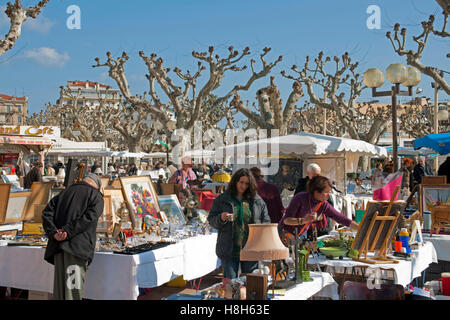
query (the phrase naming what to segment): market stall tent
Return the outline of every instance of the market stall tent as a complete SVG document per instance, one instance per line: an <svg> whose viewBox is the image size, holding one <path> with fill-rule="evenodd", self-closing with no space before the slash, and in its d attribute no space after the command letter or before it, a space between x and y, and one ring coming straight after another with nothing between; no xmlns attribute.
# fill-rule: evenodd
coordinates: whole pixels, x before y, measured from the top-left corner
<svg viewBox="0 0 450 320"><path fill-rule="evenodd" d="M441 155L445 155L450 153L450 132L444 132L446 133L429 134L415 140L413 143L416 150L424 147L432 149L439 153Z"/></svg>
<svg viewBox="0 0 450 320"><path fill-rule="evenodd" d="M403 156L431 156L429 157L437 156L436 151L424 147L417 150L411 147L398 147L398 156L402 157ZM386 147L386 149L389 155L393 155L393 148L391 147Z"/></svg>
<svg viewBox="0 0 450 320"><path fill-rule="evenodd" d="M233 157L233 171L243 167L259 166L261 168L273 166L275 159L290 158L299 158L303 160L303 173L308 164L313 162L321 166L322 174L335 181L338 189L345 191L346 187L346 172L356 172L358 164L359 157L365 155L370 156L387 157L387 152L386 148L377 146L363 141L346 138L335 137L305 132L299 132L299 133L271 138L256 140L238 144L225 146L220 148L216 151L217 156L229 156Z"/></svg>

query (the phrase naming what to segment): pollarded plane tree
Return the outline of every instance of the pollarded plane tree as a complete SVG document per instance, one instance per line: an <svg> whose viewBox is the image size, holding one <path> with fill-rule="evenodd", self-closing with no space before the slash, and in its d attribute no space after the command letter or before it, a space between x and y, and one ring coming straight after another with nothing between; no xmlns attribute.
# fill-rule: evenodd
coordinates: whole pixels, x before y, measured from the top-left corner
<svg viewBox="0 0 450 320"><path fill-rule="evenodd" d="M257 128L266 129L278 129L280 135L284 135L288 133L289 126L294 116L298 101L304 94L300 82L294 82L292 86L292 90L284 106L280 96L280 92L274 81L274 77L271 76L269 86L259 89L256 93L257 106L254 102L251 109L247 100L246 104L241 100L239 94L235 93L230 105L243 114L248 118L250 124L254 124ZM264 55L260 55L264 65L265 64Z"/></svg>
<svg viewBox="0 0 450 320"><path fill-rule="evenodd" d="M145 55L143 51L138 52L145 64L148 72L147 77L149 84L149 90L142 96L132 94L128 82L124 66L129 59L126 51L115 60L108 51L106 62L102 64L99 58L94 59L98 63L92 67L107 67L111 78L115 80L125 100L131 105L141 108L149 113L154 121L160 121L168 137L172 137L172 133L168 128L168 123L171 119L171 115L176 114L176 128L192 132L195 122L212 118L217 113L220 106L226 105L235 93L248 90L255 80L265 77L282 58L270 63L263 62L262 70L256 71L252 59L251 66L252 73L245 84L232 86L223 96L215 96L213 92L223 86L222 81L227 71L241 72L247 69L246 65L239 67L238 63L244 58L251 54L248 46L241 53L230 45L228 49L229 53L224 59L214 52L214 47L210 46L207 52L192 52L192 56L197 60L197 68L194 74L189 71L184 72L176 66L172 71L164 66L164 60L153 53L149 56ZM199 83L201 75L206 69L208 74L203 84ZM182 87L176 85L174 79L184 82ZM270 48L265 48L263 55L269 52ZM144 98L148 92L148 99Z"/></svg>
<svg viewBox="0 0 450 320"><path fill-rule="evenodd" d="M320 52L311 66L309 55L306 59L303 69L299 70L295 64L291 69L295 75L290 75L283 71L281 73L284 77L291 80L295 83L303 83L308 94L309 102L316 107L323 108L335 115L335 119L336 125L353 139L365 141L374 144L386 130L389 123L390 115L390 107L378 108L371 103L362 104L357 102L360 97L363 90L367 88L363 83L363 79L357 72L358 62L353 63L348 53L343 54L341 58L335 56L333 59L334 63L334 67L327 65L332 59ZM323 93L326 99L320 98L317 92Z"/></svg>
<svg viewBox="0 0 450 320"><path fill-rule="evenodd" d="M386 36L390 41L396 53L400 56L406 56L406 60L407 64L416 68L422 73L430 77L448 94L450 94L450 86L445 79L443 74L438 67L428 66L421 62L425 49L429 41L430 37L434 36L440 38L447 39L450 37L450 33L446 31L448 16L450 9L449 1L437 0L444 9L443 14L442 28L436 29L435 24L436 20L434 15L430 15L428 21L422 21L421 25L422 29L421 34L412 37L417 46L415 50L406 48L407 29L405 28L400 29L400 24L396 23L394 27L394 35L392 36L391 32L387 32ZM445 52L444 55L450 56L448 52Z"/></svg>
<svg viewBox="0 0 450 320"><path fill-rule="evenodd" d="M299 106L294 113L291 123L289 126L288 133L294 133L300 131L305 131L313 133L322 134L339 137L345 135L345 129L337 119L336 112L328 110L327 109L324 115L324 109L311 104L309 101L306 101L303 106Z"/></svg>
<svg viewBox="0 0 450 320"><path fill-rule="evenodd" d="M40 14L42 9L50 0L43 0L37 3L37 5L23 8L22 4L20 0L15 0L13 4L8 1L5 12L10 21L9 29L4 38L5 39L0 39L0 57L8 51L8 50L12 49L16 42L19 38L21 34L22 28L23 23L29 18L36 18Z"/></svg>
<svg viewBox="0 0 450 320"><path fill-rule="evenodd" d="M425 135L435 133L433 121L434 117L434 105L428 98L426 104L419 104L412 101L408 104L399 106L400 111L399 120L400 125L399 129L409 135L409 136L417 139ZM439 132L446 132L450 131L450 124L448 120L446 121L439 121Z"/></svg>

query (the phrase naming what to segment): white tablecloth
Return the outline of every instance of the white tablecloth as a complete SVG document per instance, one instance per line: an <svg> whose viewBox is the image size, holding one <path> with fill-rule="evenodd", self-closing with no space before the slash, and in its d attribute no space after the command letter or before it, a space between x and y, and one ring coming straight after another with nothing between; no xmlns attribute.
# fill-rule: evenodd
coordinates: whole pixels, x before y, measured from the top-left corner
<svg viewBox="0 0 450 320"><path fill-rule="evenodd" d="M217 232L210 235L203 235L183 240L184 247L183 262L183 279L189 281L198 278L211 272L218 268L221 264L220 259L216 256L215 251L217 236Z"/></svg>
<svg viewBox="0 0 450 320"><path fill-rule="evenodd" d="M446 235L440 234L439 235L433 234L431 238L428 233L422 233L423 235L423 240L426 241L432 242L437 254L437 259L440 260L450 261L450 235Z"/></svg>
<svg viewBox="0 0 450 320"><path fill-rule="evenodd" d="M149 288L159 286L187 272L188 280L195 276L202 276L214 270L216 266L221 266L215 252L215 246L217 234L206 235L183 240L176 244L159 249L142 253L137 255L124 255L105 252L96 252L92 263L89 267L86 276L84 292L84 297L89 299L126 300L136 300L139 293L139 287ZM45 249L40 247L16 247L0 246L0 286L10 287L47 292L53 293L53 284L54 266L44 261ZM195 254L191 250L190 245L195 245Z"/></svg>
<svg viewBox="0 0 450 320"><path fill-rule="evenodd" d="M330 274L325 272L310 272L310 276L315 281L309 282L304 282L294 287L287 290L285 296L277 296L272 300L306 300L313 296L328 297L334 300L339 300L338 289L338 285ZM269 293L271 292L269 286Z"/></svg>
<svg viewBox="0 0 450 320"><path fill-rule="evenodd" d="M412 282L416 278L421 276L421 272L428 268L430 264L437 261L437 255L433 245L431 242L425 242L424 246L417 250L413 250L414 257L412 257L411 261L402 260L398 259L399 263L385 264L369 264L357 261L354 261L350 258L346 257L342 260L337 259L333 260L327 259L323 256L315 257L310 257L307 264L314 265L317 263L322 266L327 266L326 271L333 271L333 267L336 272L342 272L343 268L361 267L366 267L368 268L367 272L375 274L376 269L380 268L380 271L386 274L384 271L389 270L393 270L395 283L405 286Z"/></svg>

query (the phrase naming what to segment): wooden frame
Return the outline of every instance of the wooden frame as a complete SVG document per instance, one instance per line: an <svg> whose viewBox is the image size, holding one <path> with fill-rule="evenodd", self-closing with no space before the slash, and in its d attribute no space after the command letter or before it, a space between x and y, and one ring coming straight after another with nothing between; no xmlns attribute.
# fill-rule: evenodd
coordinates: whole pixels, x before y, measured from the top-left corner
<svg viewBox="0 0 450 320"><path fill-rule="evenodd" d="M104 233L111 234L113 230L115 218L115 215L112 210L112 204L111 195L109 194L110 195L105 195L103 196L104 202L104 207L103 212L98 221L97 226L96 232L99 233Z"/></svg>
<svg viewBox="0 0 450 320"><path fill-rule="evenodd" d="M421 184L420 187L419 209L422 214L426 211L431 212L433 207L437 205L450 204L450 184L432 185Z"/></svg>
<svg viewBox="0 0 450 320"><path fill-rule="evenodd" d="M367 205L366 211L359 225L358 231L351 248L358 250L358 258L352 259L358 261L372 264L381 263L399 263L397 261L386 257L388 247L392 240L395 230L399 223L399 218L403 213L406 206L406 201L393 201L400 187L396 187L393 196L389 202L383 201L369 201ZM375 257L368 258L369 252L375 252Z"/></svg>
<svg viewBox="0 0 450 320"><path fill-rule="evenodd" d="M123 193L128 205L128 208L134 217L141 218L143 219L146 215L150 215L155 218L161 220L160 209L156 190L149 176L131 176L129 177L120 177L120 182L122 186ZM136 226L135 222L134 226Z"/></svg>
<svg viewBox="0 0 450 320"><path fill-rule="evenodd" d="M110 203L111 213L113 220L113 226L114 228L114 224L117 219L117 212L120 208L122 203L126 201L123 194L123 190L120 188L114 188L108 187L103 190L104 198L105 202L106 201L105 197L110 199ZM134 228L134 221L133 216L132 216L131 211L129 217L123 217L124 220L121 221L121 225L123 223L130 223L132 228L133 226Z"/></svg>
<svg viewBox="0 0 450 320"><path fill-rule="evenodd" d="M182 225L186 224L186 220L177 196L174 194L169 195L162 195L158 196L158 201L160 208L166 215L169 223L178 225Z"/></svg>
<svg viewBox="0 0 450 320"><path fill-rule="evenodd" d="M4 224L5 222L4 221L5 219L8 206L11 184L4 183L0 183L0 224Z"/></svg>
<svg viewBox="0 0 450 320"><path fill-rule="evenodd" d="M24 220L30 220L34 219L35 215L35 205L45 205L49 202L50 198L51 190L54 182L33 182L33 183L30 189L31 197L27 207L26 206L25 211Z"/></svg>
<svg viewBox="0 0 450 320"><path fill-rule="evenodd" d="M9 188L3 186L5 185L1 183L2 187L0 205L2 209L0 213L0 224L5 224L23 221L25 212L25 209L28 205L31 196L31 192L20 192L10 193L10 189L10 184L7 184ZM6 211L5 208L5 202L6 204Z"/></svg>
<svg viewBox="0 0 450 320"><path fill-rule="evenodd" d="M447 184L447 176L423 176L421 182L421 184L428 185L438 185Z"/></svg>

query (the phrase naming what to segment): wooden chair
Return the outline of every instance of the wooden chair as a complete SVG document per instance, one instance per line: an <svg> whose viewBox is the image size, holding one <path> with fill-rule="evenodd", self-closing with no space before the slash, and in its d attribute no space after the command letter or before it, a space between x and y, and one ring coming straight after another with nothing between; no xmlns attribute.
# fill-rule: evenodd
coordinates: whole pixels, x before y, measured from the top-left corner
<svg viewBox="0 0 450 320"><path fill-rule="evenodd" d="M340 300L405 300L404 289L402 285L388 284L381 284L379 289L369 289L366 282L362 282L346 281L340 293Z"/></svg>
<svg viewBox="0 0 450 320"><path fill-rule="evenodd" d="M435 227L436 229L436 234L439 234L440 228L450 228L450 205L446 204L448 205L442 204L444 205L437 206L431 209L431 218L430 237L432 237L433 231Z"/></svg>

